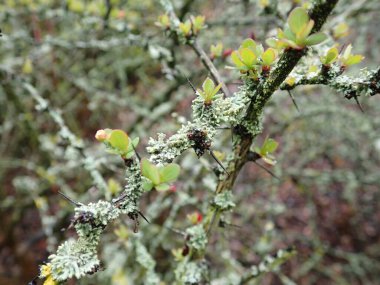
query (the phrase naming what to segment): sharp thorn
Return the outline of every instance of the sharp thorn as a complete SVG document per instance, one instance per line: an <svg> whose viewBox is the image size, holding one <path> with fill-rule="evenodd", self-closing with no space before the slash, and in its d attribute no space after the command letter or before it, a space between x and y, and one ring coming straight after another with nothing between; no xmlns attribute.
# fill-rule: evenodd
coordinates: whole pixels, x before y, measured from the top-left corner
<svg viewBox="0 0 380 285"><path fill-rule="evenodd" d="M186 233L176 229L166 226L164 226L164 227L177 234L182 236L186 236Z"/></svg>
<svg viewBox="0 0 380 285"><path fill-rule="evenodd" d="M141 211L138 211L138 213L149 225L150 223L150 221L145 217Z"/></svg>
<svg viewBox="0 0 380 285"><path fill-rule="evenodd" d="M196 93L197 93L196 89L190 80L187 76L185 76L187 81L191 87L195 94Z"/></svg>
<svg viewBox="0 0 380 285"><path fill-rule="evenodd" d="M296 103L295 99L291 93L290 90L287 90L288 93L290 97L291 98L294 105L298 112L301 113L299 108L298 107L297 103Z"/></svg>
<svg viewBox="0 0 380 285"><path fill-rule="evenodd" d="M77 202L70 198L60 191L57 192L67 200L73 204L77 206L81 206L81 203Z"/></svg>
<svg viewBox="0 0 380 285"><path fill-rule="evenodd" d="M277 179L280 180L282 180L277 176L271 171L267 168L255 161L253 161L254 163L267 172L272 176Z"/></svg>
<svg viewBox="0 0 380 285"><path fill-rule="evenodd" d="M218 159L215 155L212 150L209 150L210 154L212 157L224 171L229 177L230 175L230 174L223 165Z"/></svg>
<svg viewBox="0 0 380 285"><path fill-rule="evenodd" d="M359 101L357 96L354 96L354 99L362 113L365 113L364 110L361 105Z"/></svg>
<svg viewBox="0 0 380 285"><path fill-rule="evenodd" d="M137 158L138 158L139 161L141 161L141 157L140 156L136 150L132 142L131 143L132 147L135 153Z"/></svg>

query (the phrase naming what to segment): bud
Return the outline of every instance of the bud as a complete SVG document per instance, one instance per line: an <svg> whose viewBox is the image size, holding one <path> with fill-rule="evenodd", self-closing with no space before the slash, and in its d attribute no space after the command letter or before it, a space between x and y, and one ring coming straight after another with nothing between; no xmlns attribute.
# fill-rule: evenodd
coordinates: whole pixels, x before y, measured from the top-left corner
<svg viewBox="0 0 380 285"><path fill-rule="evenodd" d="M229 56L230 56L233 51L233 50L229 48L225 50L224 50L222 54L222 57L225 58Z"/></svg>
<svg viewBox="0 0 380 285"><path fill-rule="evenodd" d="M96 140L97 140L101 142L105 141L108 137L107 132L106 134L105 130L101 129L102 130L98 130L95 135Z"/></svg>
<svg viewBox="0 0 380 285"><path fill-rule="evenodd" d="M188 214L187 217L187 218L191 223L195 225L196 224L200 223L203 219L203 216L198 212L193 212L192 214Z"/></svg>

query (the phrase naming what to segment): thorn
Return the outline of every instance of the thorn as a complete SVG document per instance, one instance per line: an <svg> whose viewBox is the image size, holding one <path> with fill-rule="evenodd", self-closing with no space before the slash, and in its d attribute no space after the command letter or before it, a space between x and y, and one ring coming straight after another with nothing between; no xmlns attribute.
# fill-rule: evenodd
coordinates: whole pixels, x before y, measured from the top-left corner
<svg viewBox="0 0 380 285"><path fill-rule="evenodd" d="M138 158L139 162L141 162L141 158L137 151L136 150L132 142L131 143L132 147L135 153L137 158Z"/></svg>
<svg viewBox="0 0 380 285"><path fill-rule="evenodd" d="M279 180L282 180L267 168L264 166L255 161L252 161L261 168L269 173L270 175Z"/></svg>
<svg viewBox="0 0 380 285"><path fill-rule="evenodd" d="M209 150L211 157L212 155L212 157L224 171L229 177L230 175L230 174L223 165L217 158L211 149Z"/></svg>
<svg viewBox="0 0 380 285"><path fill-rule="evenodd" d="M357 96L355 94L354 99L362 113L365 113L364 110L361 105L359 101Z"/></svg>
<svg viewBox="0 0 380 285"><path fill-rule="evenodd" d="M186 235L186 233L182 231L176 229L166 226L164 226L164 227L177 234L185 237Z"/></svg>
<svg viewBox="0 0 380 285"><path fill-rule="evenodd" d="M82 205L81 203L77 202L70 198L60 191L57 192L67 200L78 207Z"/></svg>
<svg viewBox="0 0 380 285"><path fill-rule="evenodd" d="M186 79L191 87L195 94L197 93L196 89L190 80L190 79L186 76L185 75Z"/></svg>
<svg viewBox="0 0 380 285"><path fill-rule="evenodd" d="M138 214L149 224L151 224L149 220L145 217L141 211L138 211Z"/></svg>
<svg viewBox="0 0 380 285"><path fill-rule="evenodd" d="M290 97L291 98L294 105L298 112L301 113L295 100L295 99L291 93L290 90L287 90L288 93Z"/></svg>
<svg viewBox="0 0 380 285"><path fill-rule="evenodd" d="M225 228L226 226L238 228L243 228L242 226L233 224L232 223L228 223L224 221L220 220L219 223L219 227Z"/></svg>

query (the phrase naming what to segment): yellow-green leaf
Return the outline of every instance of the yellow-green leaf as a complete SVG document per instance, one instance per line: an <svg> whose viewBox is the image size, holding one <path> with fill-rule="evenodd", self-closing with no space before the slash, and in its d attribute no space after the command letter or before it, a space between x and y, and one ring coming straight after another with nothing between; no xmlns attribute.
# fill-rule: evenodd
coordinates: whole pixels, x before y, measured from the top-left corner
<svg viewBox="0 0 380 285"><path fill-rule="evenodd" d="M158 167L151 163L150 163L148 159L144 158L143 158L141 162L141 169L142 175L152 181L153 185L157 185L160 184L160 177Z"/></svg>
<svg viewBox="0 0 380 285"><path fill-rule="evenodd" d="M263 64L267 66L271 65L275 60L276 56L276 51L272 48L268 48L262 55Z"/></svg>
<svg viewBox="0 0 380 285"><path fill-rule="evenodd" d="M247 66L247 67L252 68L253 66L256 62L256 56L253 51L247 48L243 48L239 50L241 57L242 62Z"/></svg>
<svg viewBox="0 0 380 285"><path fill-rule="evenodd" d="M160 178L160 182L164 183L168 183L176 180L180 173L180 166L177 164L172 163L165 166L159 170Z"/></svg>
<svg viewBox="0 0 380 285"><path fill-rule="evenodd" d="M296 34L300 31L306 26L309 21L309 16L306 10L300 7L296 8L290 13L290 14L287 21L290 28L293 33Z"/></svg>
<svg viewBox="0 0 380 285"><path fill-rule="evenodd" d="M360 55L352 55L345 61L345 65L349 66L352 65L360 63L364 58L364 56Z"/></svg>
<svg viewBox="0 0 380 285"><path fill-rule="evenodd" d="M109 142L111 146L121 152L125 152L128 150L129 142L129 138L127 134L124 131L120 130L112 130L109 136L108 142Z"/></svg>
<svg viewBox="0 0 380 285"><path fill-rule="evenodd" d="M161 183L163 184L156 185L155 188L157 191L166 191L170 189L170 185L166 183Z"/></svg>
<svg viewBox="0 0 380 285"><path fill-rule="evenodd" d="M327 39L327 35L323 33L316 33L311 35L306 39L305 44L308 46L315 45L320 43L326 40Z"/></svg>
<svg viewBox="0 0 380 285"><path fill-rule="evenodd" d="M245 67L244 63L242 61L239 56L237 51L233 51L231 55L231 59L234 64L237 66L235 67L241 68Z"/></svg>

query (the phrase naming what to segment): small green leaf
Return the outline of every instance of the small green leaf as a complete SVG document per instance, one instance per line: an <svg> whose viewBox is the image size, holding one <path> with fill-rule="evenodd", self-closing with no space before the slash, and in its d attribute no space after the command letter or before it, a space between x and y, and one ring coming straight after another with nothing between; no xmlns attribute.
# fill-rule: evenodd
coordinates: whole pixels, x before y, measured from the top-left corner
<svg viewBox="0 0 380 285"><path fill-rule="evenodd" d="M144 158L143 158L141 162L141 167L142 175L150 180L154 184L152 185L156 185L160 184L160 177L158 167L151 163L150 163L148 159Z"/></svg>
<svg viewBox="0 0 380 285"><path fill-rule="evenodd" d="M349 66L352 65L360 63L364 58L364 56L360 55L350 55L350 57L345 61L345 65Z"/></svg>
<svg viewBox="0 0 380 285"><path fill-rule="evenodd" d="M112 147L116 149L121 152L125 152L128 150L129 142L129 138L127 134L124 131L120 130L112 130L109 137L108 141Z"/></svg>
<svg viewBox="0 0 380 285"><path fill-rule="evenodd" d="M249 48L253 50L255 50L257 45L255 41L253 39L249 38L247 39L245 39L242 43L240 47L243 48Z"/></svg>
<svg viewBox="0 0 380 285"><path fill-rule="evenodd" d="M293 33L296 34L300 31L306 26L309 21L309 16L305 9L298 7L299 8L295 8L290 14L287 21L290 28Z"/></svg>
<svg viewBox="0 0 380 285"><path fill-rule="evenodd" d="M255 63L257 58L253 51L247 48L243 48L239 50L241 57L242 62L249 68L252 68Z"/></svg>
<svg viewBox="0 0 380 285"><path fill-rule="evenodd" d="M322 56L321 59L322 63L326 65L328 65L334 62L335 62L338 57L339 53L338 49L335 47L331 47L327 52L326 56Z"/></svg>
<svg viewBox="0 0 380 285"><path fill-rule="evenodd" d="M263 156L267 156L266 155L271 153L275 151L276 150L278 146L278 142L273 139L269 139L271 138L265 140L260 150L260 154Z"/></svg>
<svg viewBox="0 0 380 285"><path fill-rule="evenodd" d="M219 83L221 84L217 84L219 85L215 87L211 95L212 98L214 98L214 96L220 89L222 87L222 83Z"/></svg>
<svg viewBox="0 0 380 285"><path fill-rule="evenodd" d="M154 186L151 180L147 179L146 180L142 182L142 187L144 191L150 191L153 187Z"/></svg>
<svg viewBox="0 0 380 285"><path fill-rule="evenodd" d="M177 164L172 163L165 166L159 170L160 177L160 181L163 183L166 183L171 182L176 180L180 173L180 166Z"/></svg>
<svg viewBox="0 0 380 285"><path fill-rule="evenodd" d="M276 51L272 48L268 48L262 55L263 64L267 66L269 66L275 61L276 55Z"/></svg>
<svg viewBox="0 0 380 285"><path fill-rule="evenodd" d="M352 49L352 45L350 43L346 48L343 54L343 58L346 59L348 59L351 54Z"/></svg>
<svg viewBox="0 0 380 285"><path fill-rule="evenodd" d="M233 63L234 63L236 67L240 69L245 67L244 63L241 60L239 56L237 51L233 51L231 55L231 59Z"/></svg>
<svg viewBox="0 0 380 285"><path fill-rule="evenodd" d="M215 45L213 43L210 47L210 52L213 57L221 57L222 55L223 49L223 45L220 41L219 43Z"/></svg>
<svg viewBox="0 0 380 285"><path fill-rule="evenodd" d="M278 40L275 38L270 38L266 39L266 44L270 47L274 48L278 48Z"/></svg>
<svg viewBox="0 0 380 285"><path fill-rule="evenodd" d="M155 188L157 191L166 191L170 189L170 185L166 183L161 183L163 184L156 185Z"/></svg>
<svg viewBox="0 0 380 285"><path fill-rule="evenodd" d="M310 20L307 25L305 25L303 29L296 34L296 38L299 39L303 39L307 37L310 33L314 25L314 21L312 20Z"/></svg>
<svg viewBox="0 0 380 285"><path fill-rule="evenodd" d="M193 29L195 33L198 33L204 26L205 20L205 16L204 16L199 15L194 18L195 17L192 17Z"/></svg>
<svg viewBox="0 0 380 285"><path fill-rule="evenodd" d="M283 33L283 37L281 37L295 42L296 40L296 35L291 31L289 27L286 27Z"/></svg>
<svg viewBox="0 0 380 285"><path fill-rule="evenodd" d="M315 45L320 43L326 40L327 39L327 35L323 33L316 33L311 35L306 39L305 44L308 46Z"/></svg>
<svg viewBox="0 0 380 285"><path fill-rule="evenodd" d="M207 77L205 81L203 83L202 87L206 96L207 96L212 93L215 87L215 85L214 83L211 79Z"/></svg>
<svg viewBox="0 0 380 285"><path fill-rule="evenodd" d="M188 20L184 23L179 23L179 28L181 32L184 36L188 36L190 34L192 25L190 21Z"/></svg>
<svg viewBox="0 0 380 285"><path fill-rule="evenodd" d="M136 148L139 142L139 137L135 137L137 138L131 139L130 138L129 143L127 151L129 153L134 151L134 148ZM133 156L133 153L132 154Z"/></svg>

